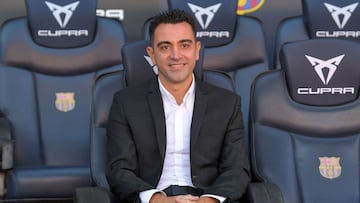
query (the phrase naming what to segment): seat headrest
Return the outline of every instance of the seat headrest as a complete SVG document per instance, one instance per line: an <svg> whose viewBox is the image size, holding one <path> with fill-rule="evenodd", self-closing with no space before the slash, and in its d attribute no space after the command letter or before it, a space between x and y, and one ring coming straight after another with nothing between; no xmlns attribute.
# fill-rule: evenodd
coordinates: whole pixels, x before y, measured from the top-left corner
<svg viewBox="0 0 360 203"><path fill-rule="evenodd" d="M146 51L146 47L150 45L150 42L146 40L142 41L138 41L125 44L122 48L122 54L124 70L125 70L125 75L127 86L132 86L140 84L150 79L151 78L156 76L157 72L157 68L152 62Z"/></svg>
<svg viewBox="0 0 360 203"><path fill-rule="evenodd" d="M325 0L303 0L303 9L305 22L311 38L342 38L360 41L360 2L353 0Z"/></svg>
<svg viewBox="0 0 360 203"><path fill-rule="evenodd" d="M26 5L27 9L29 26L32 37L37 44L51 48L69 48L80 47L89 44L93 39L95 34L97 21L96 14L97 0L26 0Z"/></svg>
<svg viewBox="0 0 360 203"><path fill-rule="evenodd" d="M281 66L285 71L285 76L289 93L293 100L302 104L318 106L330 106L348 103L358 98L359 87L360 83L360 67L359 69L360 59L358 53L360 53L360 44L349 40L335 39L313 39L304 41L294 42L286 44L282 47L280 59Z"/></svg>
<svg viewBox="0 0 360 203"><path fill-rule="evenodd" d="M150 46L150 41L146 40L137 41L125 44L122 48L122 54L123 64L126 76L126 80L127 86L132 86L140 84L148 80L157 75L157 68L155 64L152 64L152 62L146 51L146 47ZM203 48L200 48L200 55L195 67L194 72L197 78L202 79L203 53Z"/></svg>
<svg viewBox="0 0 360 203"><path fill-rule="evenodd" d="M203 43L204 47L212 47L221 46L230 43L234 37L237 23L237 0L209 0L205 1L191 0L185 0L181 1L177 0L169 0L169 8L172 9L177 8L185 11L193 15L196 22L197 30L197 38Z"/></svg>

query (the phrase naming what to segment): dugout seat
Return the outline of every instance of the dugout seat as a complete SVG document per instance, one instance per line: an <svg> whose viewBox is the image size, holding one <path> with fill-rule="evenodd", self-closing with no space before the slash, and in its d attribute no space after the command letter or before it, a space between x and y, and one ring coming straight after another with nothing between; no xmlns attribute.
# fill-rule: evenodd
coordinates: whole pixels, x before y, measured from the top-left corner
<svg viewBox="0 0 360 203"><path fill-rule="evenodd" d="M360 26L359 22L360 18L360 4L358 1L348 0L302 0L302 5L303 15L295 17L288 18L282 21L278 28L277 35L274 60L276 68L280 68L279 53L282 45L288 42L312 39L315 38L333 38L348 39L360 42Z"/></svg>
<svg viewBox="0 0 360 203"><path fill-rule="evenodd" d="M122 61L121 48L125 41L125 33L121 24L115 20L96 17L97 0L26 0L27 16L9 20L0 29L0 111L3 115L0 122L0 141L3 154L1 175L0 186L6 186L3 197L6 201L22 202L20 200L49 202L53 200L72 202L72 197L77 187L94 185L90 173L90 109L93 84L95 79L105 74L120 70Z"/></svg>
<svg viewBox="0 0 360 203"><path fill-rule="evenodd" d="M261 183L251 183L249 192L254 202L266 203L271 202L298 203L320 202L335 203L343 202L356 203L360 201L360 188L359 184L360 172L359 168L360 128L360 104L359 93L360 79L359 58L360 44L351 40L337 39L312 39L303 41L288 43L284 45L281 54L281 69L275 70L262 74L254 81L251 100L251 128L250 147L252 168L255 176ZM268 185L279 189L274 193L267 192ZM267 196L276 193L275 198Z"/></svg>
<svg viewBox="0 0 360 203"><path fill-rule="evenodd" d="M263 28L260 21L255 18L247 16L237 16L237 10L238 0L187 0L183 1L173 0L168 0L169 9L179 8L193 15L198 30L197 37L202 43L204 47L204 56L203 69L222 72L230 77L235 88L235 92L242 97L242 109L246 135L248 132L248 113L251 83L256 76L260 73L269 70L268 60L265 45ZM144 39L150 39L148 29L151 21L151 17L143 26Z"/></svg>

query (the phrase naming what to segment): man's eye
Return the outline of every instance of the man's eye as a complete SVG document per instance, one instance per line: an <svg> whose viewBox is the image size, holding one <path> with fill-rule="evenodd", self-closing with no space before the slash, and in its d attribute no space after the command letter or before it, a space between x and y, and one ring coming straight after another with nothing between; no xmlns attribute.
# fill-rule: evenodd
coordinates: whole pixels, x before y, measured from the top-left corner
<svg viewBox="0 0 360 203"><path fill-rule="evenodd" d="M166 50L170 49L169 48L169 46L161 46L160 49L165 51Z"/></svg>
<svg viewBox="0 0 360 203"><path fill-rule="evenodd" d="M190 46L191 45L186 43L181 45L183 46L181 47L185 48L189 48Z"/></svg>

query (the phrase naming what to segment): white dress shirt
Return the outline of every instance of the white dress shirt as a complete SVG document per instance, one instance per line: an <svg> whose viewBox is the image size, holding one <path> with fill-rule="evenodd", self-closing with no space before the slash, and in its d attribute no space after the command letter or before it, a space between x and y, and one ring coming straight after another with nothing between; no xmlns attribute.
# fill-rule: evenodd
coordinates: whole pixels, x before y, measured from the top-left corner
<svg viewBox="0 0 360 203"><path fill-rule="evenodd" d="M188 186L193 186L191 178L190 157L190 131L192 119L195 96L195 84L194 79L190 87L184 96L182 103L178 105L175 99L163 86L159 80L160 91L162 96L166 125L166 151L162 173L157 188L163 190L171 185Z"/></svg>
<svg viewBox="0 0 360 203"><path fill-rule="evenodd" d="M140 198L142 203L147 203L155 192L161 192L166 195L162 190L165 189L171 185L188 186L194 187L191 177L190 154L190 132L193 112L195 97L195 80L193 75L192 84L186 93L181 104L177 104L176 99L166 89L159 79L159 86L162 97L164 109L166 125L166 150L162 174L156 189L140 192ZM213 195L203 195L208 196L218 199L222 203L226 198Z"/></svg>

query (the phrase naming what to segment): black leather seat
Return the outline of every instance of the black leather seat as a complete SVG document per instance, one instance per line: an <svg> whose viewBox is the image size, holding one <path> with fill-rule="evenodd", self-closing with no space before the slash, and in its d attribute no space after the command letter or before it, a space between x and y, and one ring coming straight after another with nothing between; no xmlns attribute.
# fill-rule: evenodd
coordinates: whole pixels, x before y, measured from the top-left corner
<svg viewBox="0 0 360 203"><path fill-rule="evenodd" d="M360 44L354 41L337 39L314 39L285 44L282 49L281 68L261 75L255 80L252 91L251 108L251 160L255 177L262 183L252 183L249 190L255 202L272 202L301 203L318 202L337 203L341 202L356 203L360 202L360 191L359 184L360 172L359 168L360 124L360 104L359 93L360 79L359 58ZM273 193L267 192L269 184Z"/></svg>
<svg viewBox="0 0 360 203"><path fill-rule="evenodd" d="M26 0L28 16L9 20L1 27L0 34L0 100L0 112L2 112L0 132L1 139L8 145L3 145L2 151L10 155L7 159L8 167L2 167L1 175L6 179L1 181L1 186L6 186L7 192L4 197L8 201L33 200L43 200L47 202L51 200L71 200L76 188L93 185L90 173L90 113L92 89L95 78L108 73L120 70L122 61L121 48L125 41L125 34L122 26L118 21L96 17L97 0L81 0L73 1L53 0L49 1L39 0ZM13 153L3 146L13 146Z"/></svg>
<svg viewBox="0 0 360 203"><path fill-rule="evenodd" d="M265 71L269 70L268 60L265 45L263 29L261 23L258 19L247 16L238 16L237 13L238 0L214 0L210 1L206 0L201 1L197 0L188 0L184 1L172 0L168 0L168 5L170 9L177 8L184 10L193 15L198 31L197 36L204 46L204 60L203 65L204 70L209 70L222 72L230 77L235 87L235 92L242 97L242 110L246 134L248 131L248 115L250 92L251 83L257 75ZM149 39L148 29L151 19L144 24L144 38Z"/></svg>
<svg viewBox="0 0 360 203"><path fill-rule="evenodd" d="M360 18L360 3L352 0L302 0L303 10L303 15L286 19L280 24L277 33L275 57L274 57L276 68L280 68L279 57L279 53L282 45L288 42L312 39L317 38L333 38L348 39L360 42L360 26L359 22Z"/></svg>

